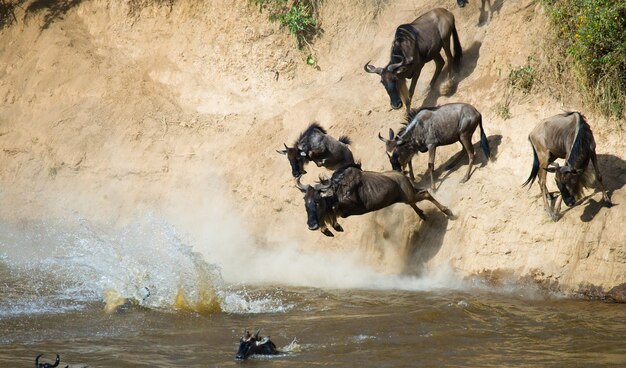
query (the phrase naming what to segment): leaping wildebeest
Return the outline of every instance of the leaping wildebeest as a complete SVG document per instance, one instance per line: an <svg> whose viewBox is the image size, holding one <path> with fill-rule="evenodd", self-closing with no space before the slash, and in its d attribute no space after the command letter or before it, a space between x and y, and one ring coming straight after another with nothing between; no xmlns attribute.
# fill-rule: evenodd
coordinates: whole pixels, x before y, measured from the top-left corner
<svg viewBox="0 0 626 368"><path fill-rule="evenodd" d="M400 109L405 104L407 111L410 111L411 101L419 76L424 65L432 60L437 65L430 84L432 89L444 66L445 62L440 53L443 48L449 63L449 80L452 76L452 67L458 70L462 56L462 50L455 24L455 19L452 13L442 8L436 8L422 15L409 24L404 24L397 27L391 49L390 61L384 68L372 66L369 62L365 64L364 68L366 72L379 74L381 78L381 82L389 95L392 109ZM454 49L454 57L451 51L450 44L450 38L452 38ZM406 79L411 79L411 85L407 92Z"/></svg>
<svg viewBox="0 0 626 368"><path fill-rule="evenodd" d="M429 107L411 110L406 117L405 125L396 136L391 128L389 132L389 139L385 139L379 134L379 139L385 142L393 170L402 171L408 164L410 177L414 181L414 176L411 161L412 157L419 152L429 152L428 172L430 173L431 187L434 191L434 166L436 147L448 145L460 142L463 147L457 161L461 158L464 149L469 158L469 165L465 176L460 182L464 182L469 179L475 157L474 150L471 139L477 127L480 127L480 145L486 157L490 158L490 151L489 144L482 125L482 117L479 111L471 105L464 103L452 103L434 107Z"/></svg>
<svg viewBox="0 0 626 368"><path fill-rule="evenodd" d="M579 199L583 197L585 187L590 187L594 182L593 174L588 169L589 159L593 164L595 177L603 194L603 199L607 207L611 207L612 203L604 186L597 162L595 141L589 125L582 114L578 112L566 112L548 118L539 123L531 132L528 138L531 144L533 152L533 166L529 177L523 186L531 186L537 177L543 199L545 209L554 222L558 220L562 200L569 207L574 206ZM546 184L547 172L555 173L555 181L561 195L553 207L552 195L548 192ZM560 166L555 162L556 158L565 159L565 166Z"/></svg>
<svg viewBox="0 0 626 368"><path fill-rule="evenodd" d="M327 134L326 130L316 122L310 124L307 129L303 131L292 147L288 147L284 144L285 150L277 150L278 153L286 155L291 165L293 178L306 173L303 166L310 161L315 162L318 167L322 166L332 170L355 163L353 155L348 146L351 142L347 136L340 136L338 140Z"/></svg>
<svg viewBox="0 0 626 368"><path fill-rule="evenodd" d="M401 173L394 171L380 173L361 170L359 164L355 164L336 170L330 179L324 180L320 183L315 185L302 185L299 177L296 181L296 186L305 194L304 199L307 216L307 223L309 230L319 230L326 236L333 236L332 232L327 228L328 223L337 231L343 231L342 227L337 223L337 217L346 217L368 213L387 207L396 203L405 203L412 207L419 217L424 220L426 219L424 212L416 206L417 202L424 200L430 201L441 211L449 217L453 216L452 212L446 207L442 205L426 190L421 190L416 187L413 181Z"/></svg>

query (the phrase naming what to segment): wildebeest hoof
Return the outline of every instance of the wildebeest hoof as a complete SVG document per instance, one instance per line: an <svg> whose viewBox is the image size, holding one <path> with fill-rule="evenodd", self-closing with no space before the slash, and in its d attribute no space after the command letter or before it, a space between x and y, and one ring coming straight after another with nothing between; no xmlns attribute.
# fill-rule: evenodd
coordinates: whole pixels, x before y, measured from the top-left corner
<svg viewBox="0 0 626 368"><path fill-rule="evenodd" d="M334 235L330 230L326 228L327 229L322 230L322 233L325 235L329 237L334 237Z"/></svg>
<svg viewBox="0 0 626 368"><path fill-rule="evenodd" d="M465 177L459 181L461 182L459 183L464 183L468 181L469 179L469 177Z"/></svg>
<svg viewBox="0 0 626 368"><path fill-rule="evenodd" d="M451 219L455 219L456 218L452 212L452 211L447 208L443 210L443 212L447 217Z"/></svg>
<svg viewBox="0 0 626 368"><path fill-rule="evenodd" d="M613 205L613 203L609 200L604 200L605 204L605 205L607 208L611 208Z"/></svg>
<svg viewBox="0 0 626 368"><path fill-rule="evenodd" d="M550 214L550 216L553 222L557 222L559 220L560 216L557 214L554 213Z"/></svg>
<svg viewBox="0 0 626 368"><path fill-rule="evenodd" d="M418 213L418 216L424 221L428 220L427 219L426 215L422 212Z"/></svg>
<svg viewBox="0 0 626 368"><path fill-rule="evenodd" d="M341 225L340 224L336 224L334 225L333 226L333 227L336 231L341 232L343 232L344 231Z"/></svg>

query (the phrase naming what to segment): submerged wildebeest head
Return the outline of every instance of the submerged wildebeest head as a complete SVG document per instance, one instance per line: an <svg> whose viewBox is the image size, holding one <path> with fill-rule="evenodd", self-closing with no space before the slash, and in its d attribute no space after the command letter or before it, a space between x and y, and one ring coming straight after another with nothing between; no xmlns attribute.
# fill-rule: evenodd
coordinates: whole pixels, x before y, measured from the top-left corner
<svg viewBox="0 0 626 368"><path fill-rule="evenodd" d="M43 357L43 354L39 354L36 358L35 363L35 367L38 368L51 368L56 367L58 366L60 362L60 358L58 354L56 355L56 359L54 364L46 363L40 363L39 360L42 355Z"/></svg>
<svg viewBox="0 0 626 368"><path fill-rule="evenodd" d="M279 353L276 349L275 344L271 341L269 336L259 338L260 329L252 336L247 329L240 341L239 349L234 357L238 360L245 360L251 355L274 355Z"/></svg>

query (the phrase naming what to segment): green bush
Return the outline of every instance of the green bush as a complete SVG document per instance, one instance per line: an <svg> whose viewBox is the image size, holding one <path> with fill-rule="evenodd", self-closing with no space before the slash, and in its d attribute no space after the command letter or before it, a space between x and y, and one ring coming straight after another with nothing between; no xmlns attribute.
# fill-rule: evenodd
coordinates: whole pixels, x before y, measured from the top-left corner
<svg viewBox="0 0 626 368"><path fill-rule="evenodd" d="M525 93L529 93L532 88L534 81L534 68L531 64L532 59L529 57L529 63L525 66L513 67L509 64L509 72L508 81L509 85Z"/></svg>
<svg viewBox="0 0 626 368"><path fill-rule="evenodd" d="M289 31L296 39L298 48L302 48L306 45L310 46L311 39L318 33L317 16L317 5L320 0L249 0L259 7L260 11L267 11L269 20L273 22L279 22L281 26L286 27Z"/></svg>
<svg viewBox="0 0 626 368"><path fill-rule="evenodd" d="M626 100L626 2L613 0L543 0L560 40L560 48L565 50L572 60L577 79L598 108L602 112L619 118L626 113L624 104Z"/></svg>

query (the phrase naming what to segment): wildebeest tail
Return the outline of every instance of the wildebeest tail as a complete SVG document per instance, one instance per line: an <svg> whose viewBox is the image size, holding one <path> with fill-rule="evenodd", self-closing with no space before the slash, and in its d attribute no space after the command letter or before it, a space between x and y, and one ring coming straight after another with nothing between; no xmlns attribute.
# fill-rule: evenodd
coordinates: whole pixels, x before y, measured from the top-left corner
<svg viewBox="0 0 626 368"><path fill-rule="evenodd" d="M459 39L457 31L455 25L453 25L452 28L452 34L454 51L453 60L453 67L457 72L460 68L462 56L462 48Z"/></svg>
<svg viewBox="0 0 626 368"><path fill-rule="evenodd" d="M523 187L527 185L532 186L538 174L539 170L539 161L537 153L534 146L530 140L529 138L533 152L533 166L530 175L527 180L523 183Z"/></svg>
<svg viewBox="0 0 626 368"><path fill-rule="evenodd" d="M350 145L352 143L351 139L347 136L344 135L339 137L338 141L347 145Z"/></svg>
<svg viewBox="0 0 626 368"><path fill-rule="evenodd" d="M482 116L479 117L480 138L480 145L486 157L489 159L491 155L490 150L489 143L483 128L482 121Z"/></svg>

